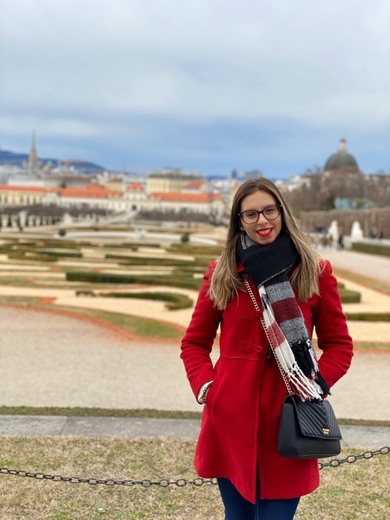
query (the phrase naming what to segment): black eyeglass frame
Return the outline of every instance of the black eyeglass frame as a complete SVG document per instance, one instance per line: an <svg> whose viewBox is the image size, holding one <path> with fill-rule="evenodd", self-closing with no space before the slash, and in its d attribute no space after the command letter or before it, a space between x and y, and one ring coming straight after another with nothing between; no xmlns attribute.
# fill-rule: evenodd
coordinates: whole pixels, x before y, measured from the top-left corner
<svg viewBox="0 0 390 520"><path fill-rule="evenodd" d="M260 215L262 214L267 221L271 221L276 220L281 214L281 210L282 212L283 205L279 204L275 204L267 207L260 211L258 210L246 210L239 213L238 216L240 218L247 224L252 224L258 221ZM248 211L257 212L257 217L254 221L249 223L245 221L242 215ZM276 217L269 219L263 212L271 208L277 208L278 210L278 214Z"/></svg>

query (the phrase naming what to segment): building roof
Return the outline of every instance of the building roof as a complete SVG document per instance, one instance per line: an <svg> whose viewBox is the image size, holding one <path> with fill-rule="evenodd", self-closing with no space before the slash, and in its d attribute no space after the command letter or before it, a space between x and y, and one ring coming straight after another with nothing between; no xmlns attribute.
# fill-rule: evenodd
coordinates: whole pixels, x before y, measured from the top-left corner
<svg viewBox="0 0 390 520"><path fill-rule="evenodd" d="M203 179L197 179L195 180L189 181L183 188L183 189L188 190L198 190L202 188L202 187L206 185L206 181Z"/></svg>
<svg viewBox="0 0 390 520"><path fill-rule="evenodd" d="M222 200L222 195L217 193L194 193L172 192L155 192L150 194L150 199L156 199L167 202L178 202L201 203L209 203L215 201Z"/></svg>
<svg viewBox="0 0 390 520"><path fill-rule="evenodd" d="M360 173L357 161L356 160L353 155L349 154L347 148L347 143L345 139L340 139L339 143L339 147L337 152L329 156L326 162L324 167L324 171L344 170L349 172L353 172Z"/></svg>
<svg viewBox="0 0 390 520"><path fill-rule="evenodd" d="M84 188L72 187L59 189L58 192L61 197L67 197L90 198L106 198L121 197L122 193L118 190L113 190L107 189L99 185L91 184Z"/></svg>
<svg viewBox="0 0 390 520"><path fill-rule="evenodd" d="M133 181L135 182L131 182L127 187L127 191L139 191L143 192L144 190L144 188L140 182L139 182Z"/></svg>
<svg viewBox="0 0 390 520"><path fill-rule="evenodd" d="M43 193L56 191L56 190L43 187L29 186L6 185L5 185L0 185L0 191L6 192L10 192L39 193Z"/></svg>

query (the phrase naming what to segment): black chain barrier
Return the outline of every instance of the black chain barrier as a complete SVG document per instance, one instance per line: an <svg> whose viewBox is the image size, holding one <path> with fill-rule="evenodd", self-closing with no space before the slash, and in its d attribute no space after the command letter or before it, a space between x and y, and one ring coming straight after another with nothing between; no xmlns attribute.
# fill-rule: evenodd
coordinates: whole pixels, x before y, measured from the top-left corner
<svg viewBox="0 0 390 520"><path fill-rule="evenodd" d="M187 485L193 485L199 487L205 484L217 484L217 480L198 477L192 480L182 478L175 480L170 479L152 480L148 479L138 480L125 480L92 478L72 477L67 477L59 475L51 475L38 472L34 472L4 468L0 467L0 474L4 474L8 475L33 478L39 480L45 480L57 482L65 482L75 484L104 485L111 486L125 486L130 487L139 486L147 488L154 486L166 487L171 486L184 487ZM358 455L350 455L342 459L333 459L327 462L319 463L319 469L321 470L327 467L337 467L345 463L353 463L363 459L367 460L378 455L386 455L390 453L390 447L385 446L375 451L367 451Z"/></svg>

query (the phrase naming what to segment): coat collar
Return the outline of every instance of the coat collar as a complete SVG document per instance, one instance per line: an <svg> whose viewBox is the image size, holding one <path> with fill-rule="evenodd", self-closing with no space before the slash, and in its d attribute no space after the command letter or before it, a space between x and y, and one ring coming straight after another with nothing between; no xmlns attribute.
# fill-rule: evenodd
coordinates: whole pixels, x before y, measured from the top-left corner
<svg viewBox="0 0 390 520"><path fill-rule="evenodd" d="M241 274L241 273L245 272L245 268L241 262L238 262L237 267L237 272Z"/></svg>

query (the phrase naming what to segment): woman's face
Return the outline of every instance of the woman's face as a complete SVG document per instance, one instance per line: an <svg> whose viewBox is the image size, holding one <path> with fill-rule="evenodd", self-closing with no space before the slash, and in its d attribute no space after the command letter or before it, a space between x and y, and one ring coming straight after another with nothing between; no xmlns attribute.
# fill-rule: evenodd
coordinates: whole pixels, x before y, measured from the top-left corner
<svg viewBox="0 0 390 520"><path fill-rule="evenodd" d="M265 213L273 217L277 212L276 205L279 209L279 214L276 219L268 220L263 213L257 216L255 212L245 214L248 216L246 217L241 216L240 221L241 228L252 240L261 245L266 245L272 243L280 233L282 228L282 216L280 207L274 196L265 191L258 190L244 197L241 203L240 213L252 210L259 211L268 210Z"/></svg>

